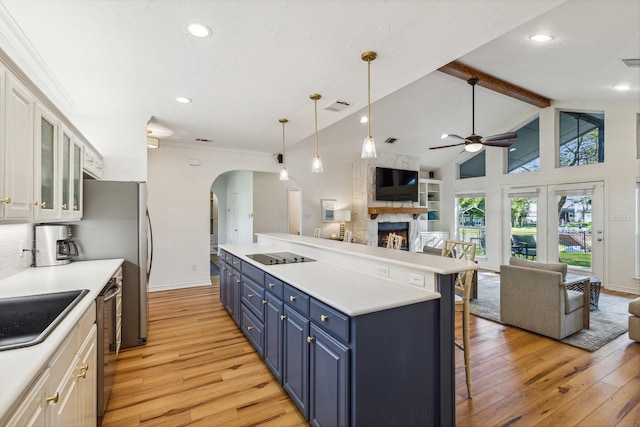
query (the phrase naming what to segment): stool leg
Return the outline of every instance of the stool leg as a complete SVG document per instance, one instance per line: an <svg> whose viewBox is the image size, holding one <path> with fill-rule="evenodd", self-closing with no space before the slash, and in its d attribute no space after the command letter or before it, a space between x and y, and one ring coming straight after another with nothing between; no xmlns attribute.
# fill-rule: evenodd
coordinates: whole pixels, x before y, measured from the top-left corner
<svg viewBox="0 0 640 427"><path fill-rule="evenodd" d="M472 399L472 383L471 379L470 358L470 329L469 324L470 320L469 315L469 305L468 301L464 304L463 317L463 345L465 370L465 374L468 394L469 399Z"/></svg>

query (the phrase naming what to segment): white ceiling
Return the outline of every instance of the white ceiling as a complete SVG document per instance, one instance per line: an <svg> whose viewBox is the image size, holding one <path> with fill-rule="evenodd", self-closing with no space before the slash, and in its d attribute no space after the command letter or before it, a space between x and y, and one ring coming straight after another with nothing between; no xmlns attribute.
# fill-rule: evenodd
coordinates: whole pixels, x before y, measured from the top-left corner
<svg viewBox="0 0 640 427"><path fill-rule="evenodd" d="M357 158L367 127L358 122L367 100L367 65L359 57L366 50L375 50L379 56L372 64L372 132L380 151L396 152L420 157L422 169L434 169L459 154L458 148L430 151L426 148L443 143L438 136L444 132L466 135L471 133L471 90L465 82L434 70L454 59L555 100L601 100L640 103L640 68L626 68L621 58L640 58L640 1L636 0L466 0L395 1L229 0L214 1L124 0L0 0L0 30L12 32L21 52L30 59L64 111L113 112L154 119L151 128L173 132L160 138L175 144L199 144L228 149L279 153L283 139L278 118L287 116L287 147L293 157L313 149L313 104L308 95L320 92L318 120L321 132L320 153L325 162L338 155ZM484 136L510 130L535 113L538 108L479 87L476 91L476 132ZM213 29L213 36L199 40L186 33L187 24L200 21ZM352 107L338 114L322 108L338 98L352 102ZM544 30L556 38L545 46L531 42L527 36ZM613 84L628 83L633 90L623 93L612 90ZM177 104L176 95L194 99L190 105ZM388 137L399 138L395 146L382 143ZM212 139L213 143L196 143L195 138Z"/></svg>

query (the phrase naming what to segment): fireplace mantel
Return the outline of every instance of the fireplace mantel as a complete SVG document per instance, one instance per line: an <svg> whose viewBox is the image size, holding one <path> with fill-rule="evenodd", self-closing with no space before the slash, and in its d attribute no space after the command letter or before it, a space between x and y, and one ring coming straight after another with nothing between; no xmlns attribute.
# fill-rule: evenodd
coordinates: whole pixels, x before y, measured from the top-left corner
<svg viewBox="0 0 640 427"><path fill-rule="evenodd" d="M402 207L398 208L394 207L369 207L368 212L370 215L372 220L376 218L380 214L412 214L414 219L417 219L419 215L424 214L428 212L427 208L410 208Z"/></svg>

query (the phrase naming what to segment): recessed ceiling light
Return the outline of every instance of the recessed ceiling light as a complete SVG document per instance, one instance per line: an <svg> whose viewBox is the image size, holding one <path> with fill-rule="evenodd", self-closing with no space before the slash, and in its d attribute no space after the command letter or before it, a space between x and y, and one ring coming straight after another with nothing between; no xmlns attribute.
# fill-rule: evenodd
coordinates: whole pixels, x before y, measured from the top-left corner
<svg viewBox="0 0 640 427"><path fill-rule="evenodd" d="M193 101L189 98L185 97L177 97L176 100L177 102L185 104L191 103Z"/></svg>
<svg viewBox="0 0 640 427"><path fill-rule="evenodd" d="M613 87L613 88L619 91L627 91L631 89L631 87L625 84L620 84Z"/></svg>
<svg viewBox="0 0 640 427"><path fill-rule="evenodd" d="M535 34L537 35L533 35L529 36L529 39L533 41L540 42L547 42L552 40L554 38L550 36L545 34Z"/></svg>
<svg viewBox="0 0 640 427"><path fill-rule="evenodd" d="M188 30L193 36L202 38L207 37L208 37L212 34L212 30L207 26L203 24L197 23L193 23L188 26Z"/></svg>
<svg viewBox="0 0 640 427"><path fill-rule="evenodd" d="M360 119L360 123L362 123L363 124L368 122L368 117L366 116L362 116Z"/></svg>

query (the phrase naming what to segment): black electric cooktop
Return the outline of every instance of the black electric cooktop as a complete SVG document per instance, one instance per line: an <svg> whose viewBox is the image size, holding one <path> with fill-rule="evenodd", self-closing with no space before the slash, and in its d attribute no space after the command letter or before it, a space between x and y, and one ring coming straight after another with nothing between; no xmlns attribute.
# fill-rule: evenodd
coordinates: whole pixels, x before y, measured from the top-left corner
<svg viewBox="0 0 640 427"><path fill-rule="evenodd" d="M245 255L249 258L265 265L287 264L296 263L315 261L316 260L296 254L288 252L279 252L277 253L273 253L253 254Z"/></svg>

